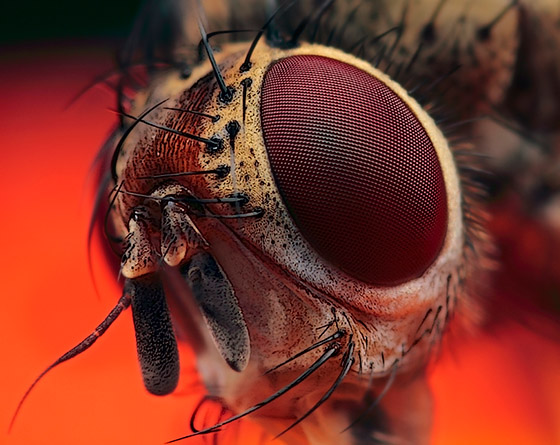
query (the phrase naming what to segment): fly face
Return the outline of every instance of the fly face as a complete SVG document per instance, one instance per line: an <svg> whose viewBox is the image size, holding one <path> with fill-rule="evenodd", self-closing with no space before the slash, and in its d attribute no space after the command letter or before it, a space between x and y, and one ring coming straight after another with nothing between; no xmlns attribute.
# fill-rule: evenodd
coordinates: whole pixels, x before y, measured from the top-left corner
<svg viewBox="0 0 560 445"><path fill-rule="evenodd" d="M181 34L174 46L164 47L163 59L174 63L151 78L130 103L121 100L122 124L106 177L111 193L106 222L121 262L124 291L120 302L90 337L56 361L49 369L87 349L127 306L132 306L141 370L147 390L159 396L173 391L180 373L176 337L192 345L208 392L236 415L191 435L210 434L250 414L289 443L427 443L431 403L424 376L425 365L456 310L474 316L472 289L486 263L475 195L480 193L469 145L443 136L441 129L450 118L446 114L436 123L430 114L442 114L437 99L454 82L445 105L461 118L509 105L514 116L523 107L517 76L528 48L516 29L523 29L522 12L535 13L523 2L447 2L443 1L363 2L355 9L350 2L326 0L313 10L309 2L286 2L262 22L250 0L238 11L235 3L209 11L209 29L230 29L223 24L227 15L236 38L249 31L258 34L252 42L234 38L215 52L210 44L222 31L206 34L204 17L178 7ZM148 67L158 47L156 35L146 48ZM546 107L535 107L535 114L542 117ZM536 80L541 75L521 72Z"/></svg>
<svg viewBox="0 0 560 445"><path fill-rule="evenodd" d="M465 280L464 252L465 242L458 174L447 141L428 114L400 85L366 62L330 47L305 44L289 49L274 48L262 43L246 62L247 44L226 45L217 56L218 82L208 63L198 68L186 82L164 78L131 113L141 126L123 145L116 163L117 188L115 224L128 239L121 272L130 282L168 267L177 267L186 284L183 292L169 294L172 306L182 306L190 291L199 305L221 359L203 349L199 355L201 374L213 396L219 397L233 410L240 413L289 386L291 395L273 404L274 416L300 419L314 409L318 398L341 385L363 388L357 392L335 391L331 400L360 406L373 376L383 379L422 368L433 345L438 343ZM191 321L179 320L177 330L193 330ZM258 414L267 417L266 407Z"/></svg>

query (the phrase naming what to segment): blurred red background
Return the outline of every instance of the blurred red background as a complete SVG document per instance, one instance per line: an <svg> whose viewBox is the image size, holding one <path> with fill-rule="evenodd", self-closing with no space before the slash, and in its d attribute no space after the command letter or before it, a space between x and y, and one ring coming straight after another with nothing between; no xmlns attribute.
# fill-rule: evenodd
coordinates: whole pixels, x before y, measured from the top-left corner
<svg viewBox="0 0 560 445"><path fill-rule="evenodd" d="M159 444L188 433L188 423L194 406L203 394L187 347L182 349L183 374L178 393L162 398L149 395L143 388L137 364L132 323L127 311L89 351L54 370L37 386L22 409L11 433L7 434L10 418L27 387L44 368L90 333L116 303L120 292L94 245L93 272L100 291L97 297L87 265L86 240L91 204L89 169L97 151L116 119L108 109L113 106L112 96L95 87L65 111L66 104L96 75L111 67L111 51L108 44L82 42L33 46L19 45L2 51L0 75L2 161L0 171L3 210L0 225L2 308L0 315L0 380L2 399L0 406L0 443L13 444ZM466 339L445 350L430 376L436 403L433 443L439 445L480 444L560 444L560 344L512 322L503 322L490 333ZM248 444L254 435L247 428L238 442ZM184 444L206 443L200 439L192 439Z"/></svg>

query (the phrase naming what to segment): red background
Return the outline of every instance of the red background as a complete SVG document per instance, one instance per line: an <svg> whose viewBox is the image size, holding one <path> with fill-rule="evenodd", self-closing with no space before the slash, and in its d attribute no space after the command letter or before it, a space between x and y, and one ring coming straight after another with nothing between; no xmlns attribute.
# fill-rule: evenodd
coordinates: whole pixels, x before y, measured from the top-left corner
<svg viewBox="0 0 560 445"><path fill-rule="evenodd" d="M159 444L187 433L191 411L202 395L187 347L182 350L183 375L178 393L162 398L148 395L142 385L135 354L133 329L129 312L125 313L87 353L55 369L38 385L25 404L10 434L7 426L21 396L40 371L90 333L114 305L120 293L94 247L94 274L100 291L97 297L87 265L86 238L91 201L88 191L88 172L96 151L106 137L116 117L106 109L112 106L112 97L101 89L93 89L65 111L65 105L93 76L112 66L107 45L81 43L77 45L47 45L31 48L21 46L2 51L0 75L0 138L1 142L0 187L2 210L0 221L0 272L2 285L0 319L0 444L85 444L90 443ZM513 323L503 323L493 334L470 338L447 349L429 377L435 393L436 405L433 444L559 444L560 440L560 345ZM245 430L239 443L251 443L252 431ZM183 443L204 443L198 439Z"/></svg>

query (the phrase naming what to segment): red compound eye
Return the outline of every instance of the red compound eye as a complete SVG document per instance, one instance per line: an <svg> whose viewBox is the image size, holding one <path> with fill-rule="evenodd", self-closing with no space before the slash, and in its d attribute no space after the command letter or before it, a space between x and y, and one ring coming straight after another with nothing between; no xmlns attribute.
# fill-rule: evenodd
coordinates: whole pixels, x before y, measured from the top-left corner
<svg viewBox="0 0 560 445"><path fill-rule="evenodd" d="M394 285L419 277L433 262L441 249L447 229L447 202L445 184L437 153L426 131L410 109L390 88L369 73L341 61L314 55L291 56L276 62L266 74L262 91L261 114L265 144L274 176L283 199L301 233L323 258L352 276L366 283L378 285Z"/></svg>

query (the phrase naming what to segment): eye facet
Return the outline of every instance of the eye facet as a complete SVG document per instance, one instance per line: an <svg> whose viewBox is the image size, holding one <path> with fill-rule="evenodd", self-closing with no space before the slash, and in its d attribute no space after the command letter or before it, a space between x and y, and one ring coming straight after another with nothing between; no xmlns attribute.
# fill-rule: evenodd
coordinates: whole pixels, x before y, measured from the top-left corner
<svg viewBox="0 0 560 445"><path fill-rule="evenodd" d="M270 67L264 78L261 101L261 118L265 145L277 186L292 217L305 238L322 257L351 276L373 285L396 285L418 277L433 263L443 244L447 231L448 212L445 183L438 155L423 125L404 101L386 84L372 75L350 64L323 56L309 55L296 55L281 59Z"/></svg>

